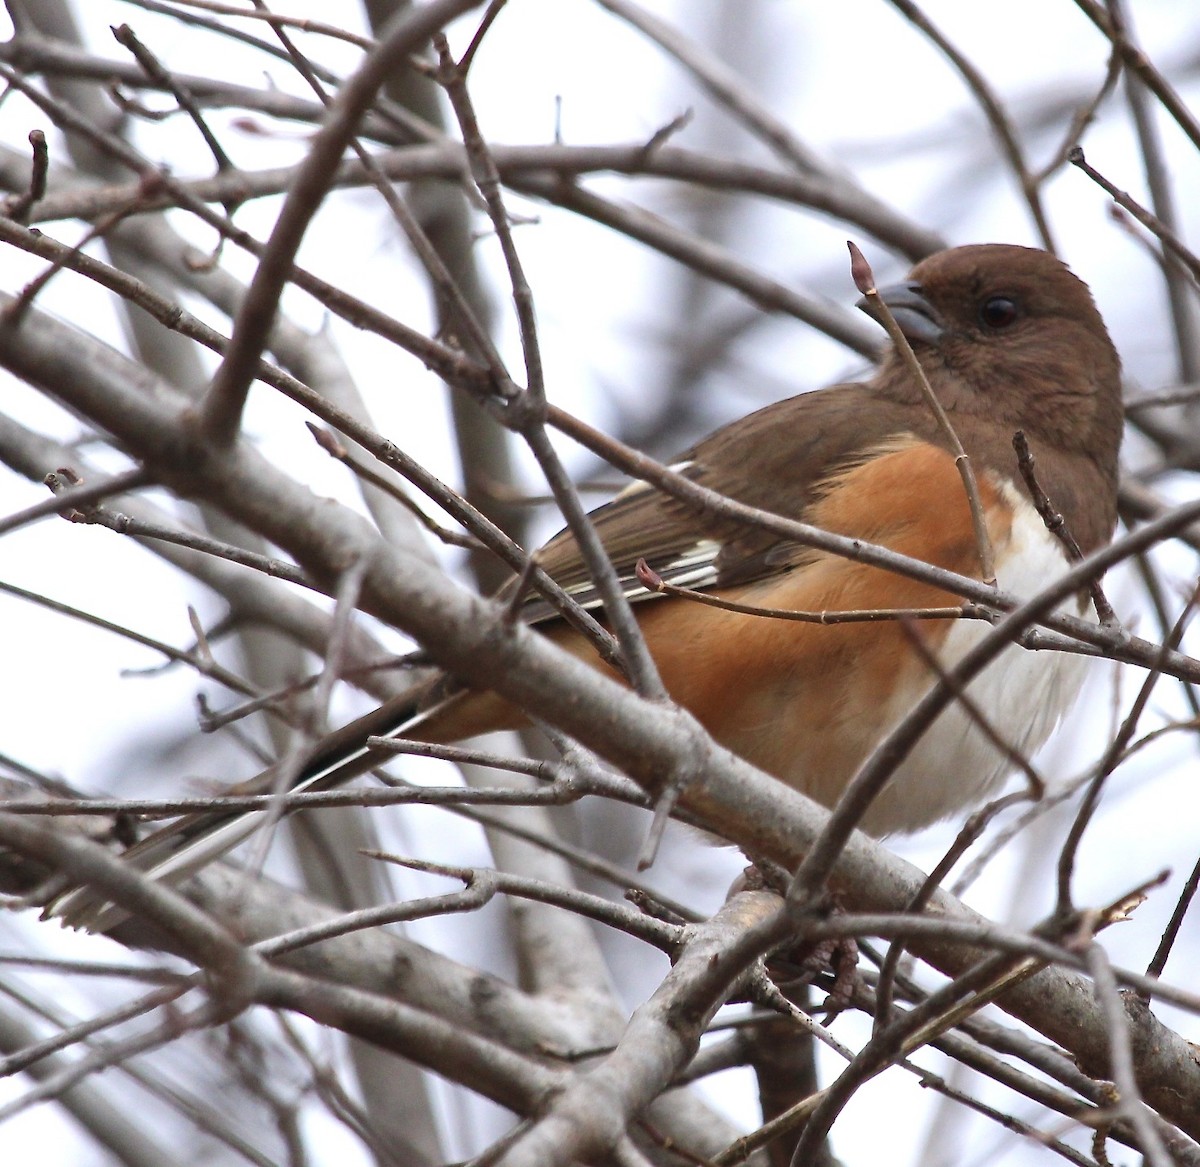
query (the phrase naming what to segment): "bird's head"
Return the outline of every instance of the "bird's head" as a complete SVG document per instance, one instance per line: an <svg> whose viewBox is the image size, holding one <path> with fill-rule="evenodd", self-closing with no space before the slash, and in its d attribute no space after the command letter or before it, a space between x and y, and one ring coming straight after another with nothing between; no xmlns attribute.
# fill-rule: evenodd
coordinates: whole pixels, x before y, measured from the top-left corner
<svg viewBox="0 0 1200 1167"><path fill-rule="evenodd" d="M990 244L953 248L934 254L917 265L904 282L878 290L927 374L944 408L952 413L985 415L1067 449L1116 449L1121 433L1120 362L1088 287L1059 260L1045 251L1012 245ZM898 396L911 397L916 391L899 353L885 357L880 384ZM869 297L859 304L871 315L878 314Z"/></svg>

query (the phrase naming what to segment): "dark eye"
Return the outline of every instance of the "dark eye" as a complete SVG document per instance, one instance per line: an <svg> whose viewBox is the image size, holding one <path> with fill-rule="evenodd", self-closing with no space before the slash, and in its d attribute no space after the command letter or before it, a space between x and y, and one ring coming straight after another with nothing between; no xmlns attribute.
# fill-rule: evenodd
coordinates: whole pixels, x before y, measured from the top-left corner
<svg viewBox="0 0 1200 1167"><path fill-rule="evenodd" d="M1005 296L995 296L987 299L980 308L980 318L987 327L996 330L1000 330L1010 327L1019 318L1019 310L1015 300Z"/></svg>

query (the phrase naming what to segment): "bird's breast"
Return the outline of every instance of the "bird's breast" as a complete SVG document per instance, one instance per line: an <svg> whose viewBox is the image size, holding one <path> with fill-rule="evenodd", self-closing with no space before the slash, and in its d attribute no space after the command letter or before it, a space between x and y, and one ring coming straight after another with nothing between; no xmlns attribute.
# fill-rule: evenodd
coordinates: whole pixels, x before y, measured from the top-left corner
<svg viewBox="0 0 1200 1167"><path fill-rule="evenodd" d="M958 597L929 584L832 554L809 554L790 572L730 591L728 598L765 607L815 613L898 609L914 612L911 619L864 623L797 623L678 603L648 606L641 619L668 688L724 745L830 807L871 752L935 683L938 669L951 668L991 627L981 620L919 618L920 610L957 606ZM832 480L805 519L966 576L980 576L980 557L963 489L951 455L925 443L899 443ZM963 703L955 703L934 722L874 804L862 825L876 835L917 829L979 802L1014 768L1007 750L994 744ZM1004 745L1027 755L1040 747L1073 699L1080 677L1080 657L1007 648L966 690L971 705ZM1068 569L1067 558L1022 492L996 474L983 474L980 487L1000 588L1027 598ZM917 652L913 638L920 637L926 653Z"/></svg>
<svg viewBox="0 0 1200 1167"><path fill-rule="evenodd" d="M1027 650L1015 645L1006 648L966 689L966 701L953 702L928 729L875 803L864 825L875 834L915 830L974 806L996 792L1017 766L1013 754L1028 760L1044 743L1077 698L1087 659L1076 654ZM1029 599L1068 570L1069 563L1059 541L1050 534L1026 497L1009 484L1003 492L1012 510L1010 537L996 548L996 572L1001 590ZM933 679L907 677L893 689L878 718L880 738L903 719L930 689ZM935 656L944 671L954 667L991 629L978 621L956 621L950 626ZM1059 608L1081 616L1091 608L1088 600L1074 596Z"/></svg>

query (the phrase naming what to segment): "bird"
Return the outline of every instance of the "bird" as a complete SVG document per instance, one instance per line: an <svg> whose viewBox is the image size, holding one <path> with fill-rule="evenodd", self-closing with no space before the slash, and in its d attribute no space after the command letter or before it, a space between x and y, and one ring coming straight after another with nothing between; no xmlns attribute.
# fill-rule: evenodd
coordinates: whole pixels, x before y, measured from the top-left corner
<svg viewBox="0 0 1200 1167"><path fill-rule="evenodd" d="M1046 251L1007 244L976 244L940 250L915 265L907 278L857 302L878 320L883 301L912 352L888 347L871 376L776 401L713 432L674 463L677 473L741 503L888 549L981 580L983 560L951 437L939 423L909 363L915 357L973 467L1000 588L1028 597L1070 567L1070 555L1039 514L1012 447L1020 429L1036 459L1038 483L1085 555L1110 541L1115 527L1119 452L1123 426L1120 361L1088 286ZM662 592L657 581L735 605L804 612L938 608L962 603L942 588L790 540L764 528L701 509L639 480L590 514L668 693L720 743L779 780L830 808L877 744L988 629L985 621L958 619L822 623L785 621ZM1010 776L1013 750L1027 755L1041 746L1073 702L1081 681L1081 657L1010 646L966 691L1007 751L957 701L936 720L867 811L859 826L878 838L920 829L981 802ZM441 744L528 724L527 715L498 695L441 675L318 742L293 777L292 789L318 790L344 782L378 764L366 737L393 735ZM179 880L248 836L268 815L259 811L190 815L156 830L125 853L153 878ZM573 534L563 530L535 553L535 562L584 608L600 611L601 601ZM619 677L586 638L532 594L520 614L563 649ZM75 889L45 909L67 923L102 931L124 915L88 889ZM1080 615L1091 606L1082 594L1067 603Z"/></svg>

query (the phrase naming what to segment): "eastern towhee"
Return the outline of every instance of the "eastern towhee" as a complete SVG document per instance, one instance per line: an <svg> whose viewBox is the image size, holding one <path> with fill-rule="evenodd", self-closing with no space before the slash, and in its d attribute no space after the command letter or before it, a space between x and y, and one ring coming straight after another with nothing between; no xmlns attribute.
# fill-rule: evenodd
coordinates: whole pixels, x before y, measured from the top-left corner
<svg viewBox="0 0 1200 1167"><path fill-rule="evenodd" d="M640 559L664 582L762 608L814 611L933 608L957 604L957 597L928 584L783 539L763 529L701 511L639 482L590 516L625 587L667 690L724 746L829 807L876 744L928 690L934 676L913 635L942 668L953 665L988 627L975 620L814 624L743 614L652 591L636 571ZM906 282L879 291L913 350L975 469L1001 588L1028 596L1067 567L1066 554L1036 512L1017 468L1012 435L1023 429L1036 458L1039 481L1085 554L1109 540L1116 520L1117 458L1122 429L1119 360L1087 287L1049 253L1015 246L981 245L944 250L917 265ZM816 391L770 405L715 432L682 457L679 467L686 476L740 502L894 550L966 576L980 577L980 556L964 489L946 437L900 353L888 351L873 378ZM938 718L874 803L861 826L877 835L920 828L975 802L997 787L1012 767L959 704ZM387 733L441 744L526 723L521 711L494 693L472 690L443 677L317 743L295 786L314 790L349 780L379 761L364 748L367 736ZM1012 647L967 689L975 704L1007 745L1026 754L1041 745L1076 695L1080 657ZM266 812L187 816L132 847L129 860L164 878L186 874L247 836ZM572 534L563 531L537 552L537 562L582 606L596 609L599 601ZM533 596L524 613L563 648L606 669L592 645ZM47 910L71 923L105 927L116 917L83 889L69 894Z"/></svg>

